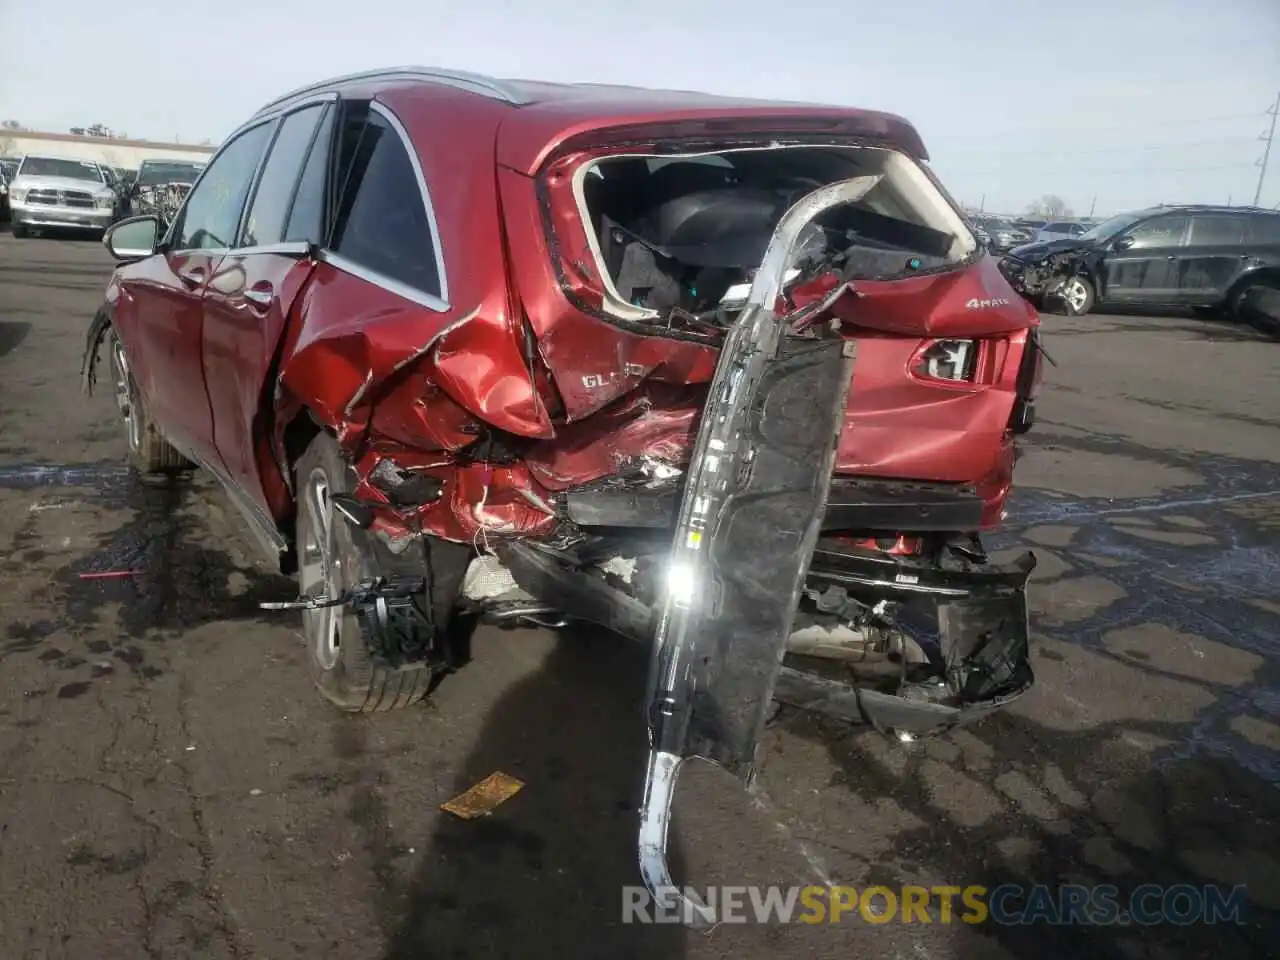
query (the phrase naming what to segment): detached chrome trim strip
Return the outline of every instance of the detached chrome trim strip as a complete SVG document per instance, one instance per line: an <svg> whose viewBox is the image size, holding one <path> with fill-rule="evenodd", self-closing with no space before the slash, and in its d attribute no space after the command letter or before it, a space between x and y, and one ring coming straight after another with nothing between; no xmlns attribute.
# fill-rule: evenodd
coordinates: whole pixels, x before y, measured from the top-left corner
<svg viewBox="0 0 1280 960"><path fill-rule="evenodd" d="M451 305L437 297L366 267L344 257L331 250L325 249L320 251L319 259L337 269L368 282L398 296L411 301L436 312L445 313L449 311Z"/></svg>

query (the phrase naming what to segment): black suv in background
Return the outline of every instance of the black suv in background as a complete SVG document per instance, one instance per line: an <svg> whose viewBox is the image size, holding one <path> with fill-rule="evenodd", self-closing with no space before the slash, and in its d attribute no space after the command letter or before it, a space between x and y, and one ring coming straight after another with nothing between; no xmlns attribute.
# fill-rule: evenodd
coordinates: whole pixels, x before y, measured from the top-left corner
<svg viewBox="0 0 1280 960"><path fill-rule="evenodd" d="M1242 318L1242 305L1257 302L1260 292L1280 291L1280 212L1258 208L1201 206L1157 207L1109 218L1078 237L1033 243L1014 248L999 263L1000 270L1020 294L1039 306L1058 300L1068 315L1082 316L1098 305L1169 307L1176 306L1218 310Z"/></svg>

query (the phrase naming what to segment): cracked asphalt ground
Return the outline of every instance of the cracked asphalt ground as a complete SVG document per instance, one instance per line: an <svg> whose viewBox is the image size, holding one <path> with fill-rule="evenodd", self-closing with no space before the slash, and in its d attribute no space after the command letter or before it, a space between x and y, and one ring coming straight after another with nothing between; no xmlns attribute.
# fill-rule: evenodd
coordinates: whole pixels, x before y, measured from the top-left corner
<svg viewBox="0 0 1280 960"><path fill-rule="evenodd" d="M708 768L682 778L672 842L682 875L693 883L986 884L1016 883L1247 884L1250 897L1243 925L1072 928L845 922L836 927L722 926L710 934L621 924L621 885L637 883L633 834L645 738L638 710L646 655L599 632L480 632L472 661L419 709L362 719L336 714L310 689L292 617L259 612L258 601L290 597L291 585L266 569L233 510L207 479L169 489L142 488L127 475L110 395L84 399L77 380L84 333L110 267L94 242L0 237L0 959L46 958L773 957L1239 957L1276 955L1280 894L1280 675L1276 636L1280 626L1280 348L1229 326L1176 318L1046 318L1048 346L1056 361L1000 547L1034 546L1041 558L1033 592L1037 689L1003 715L937 741L906 744L790 712L772 726L760 789L748 796ZM497 769L528 783L488 820L461 822L438 805ZM81 580L80 572L137 569L132 580Z"/></svg>

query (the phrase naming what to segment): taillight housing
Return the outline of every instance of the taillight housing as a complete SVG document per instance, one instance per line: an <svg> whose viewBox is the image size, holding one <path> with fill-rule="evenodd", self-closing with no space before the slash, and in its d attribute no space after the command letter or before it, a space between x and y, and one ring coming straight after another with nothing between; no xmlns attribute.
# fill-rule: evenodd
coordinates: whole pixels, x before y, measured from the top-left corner
<svg viewBox="0 0 1280 960"><path fill-rule="evenodd" d="M1016 398L1013 411L1010 418L1009 429L1015 434L1024 434L1030 430L1035 420L1035 399L1043 378L1043 356L1038 329L1033 328L1028 332L1015 383Z"/></svg>
<svg viewBox="0 0 1280 960"><path fill-rule="evenodd" d="M958 383L971 383L975 381L979 357L979 341L971 339L940 339L929 342L917 353L911 370L918 378Z"/></svg>

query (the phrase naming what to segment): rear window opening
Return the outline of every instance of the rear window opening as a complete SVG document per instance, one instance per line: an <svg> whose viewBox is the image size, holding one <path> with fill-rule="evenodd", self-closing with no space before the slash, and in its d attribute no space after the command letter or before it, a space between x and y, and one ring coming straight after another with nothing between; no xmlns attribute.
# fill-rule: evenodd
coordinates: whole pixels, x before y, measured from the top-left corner
<svg viewBox="0 0 1280 960"><path fill-rule="evenodd" d="M789 287L831 272L850 280L890 280L958 265L978 250L976 240L957 210L914 160L894 150L879 148L778 146L686 155L625 154L584 163L575 176L575 194L589 243L605 283L604 310L629 321L653 321L678 311L711 323L728 324L736 317L777 223L791 206L818 187L859 176L880 178L862 200L826 211L809 226L789 275Z"/></svg>

